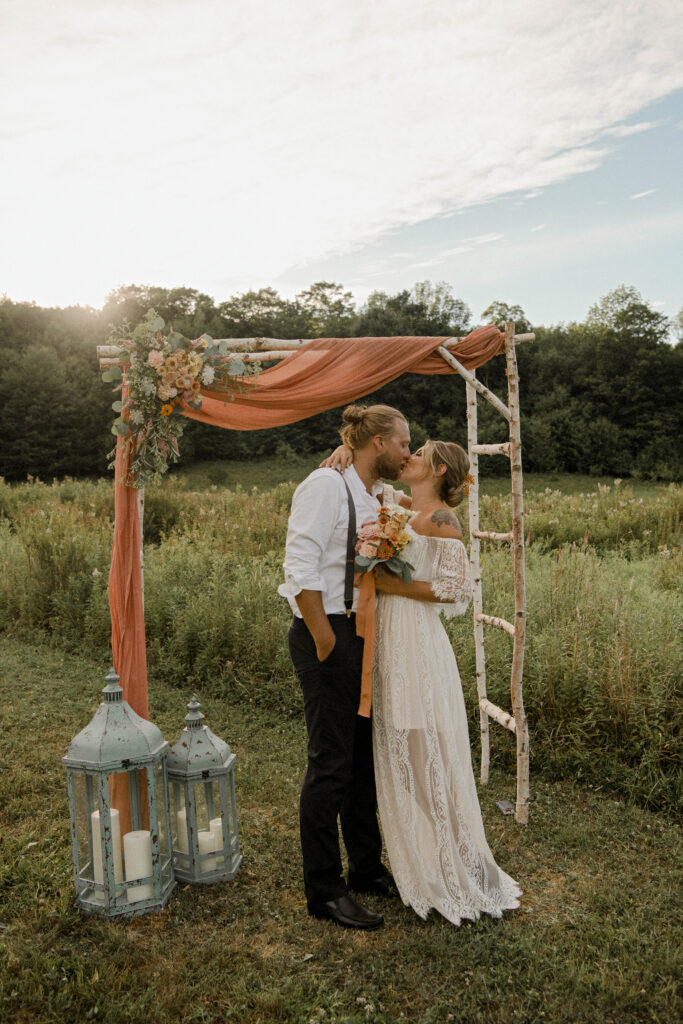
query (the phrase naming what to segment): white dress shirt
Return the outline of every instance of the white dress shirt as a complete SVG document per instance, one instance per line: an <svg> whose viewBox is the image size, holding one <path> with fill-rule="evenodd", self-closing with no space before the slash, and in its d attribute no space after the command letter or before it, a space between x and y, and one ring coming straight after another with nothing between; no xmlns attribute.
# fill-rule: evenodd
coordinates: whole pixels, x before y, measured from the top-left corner
<svg viewBox="0 0 683 1024"><path fill-rule="evenodd" d="M348 500L344 481L348 484L355 505L357 530L364 523L376 521L381 504L381 497L385 489L393 494L393 490L378 480L372 487L372 494L368 492L353 466L349 466L343 477L335 470L319 469L310 474L297 488L294 494L288 526L284 566L285 582L277 589L280 595L287 598L295 616L302 618L295 597L303 590L316 590L322 592L323 606L327 615L345 613L344 598L345 570L348 528ZM357 604L357 588L354 588L353 610Z"/></svg>

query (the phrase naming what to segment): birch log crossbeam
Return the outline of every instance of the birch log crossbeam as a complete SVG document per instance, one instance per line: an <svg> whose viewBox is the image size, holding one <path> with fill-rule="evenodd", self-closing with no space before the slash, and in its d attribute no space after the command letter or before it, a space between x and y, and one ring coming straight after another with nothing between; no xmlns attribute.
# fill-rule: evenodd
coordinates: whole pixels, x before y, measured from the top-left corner
<svg viewBox="0 0 683 1024"><path fill-rule="evenodd" d="M487 698L480 698L479 705L482 711L501 725L512 732L516 732L516 725L514 717L489 701Z"/></svg>
<svg viewBox="0 0 683 1024"><path fill-rule="evenodd" d="M488 444L479 444L473 445L472 450L478 454L494 455L501 454L508 456L510 455L510 442L502 442L504 443Z"/></svg>
<svg viewBox="0 0 683 1024"><path fill-rule="evenodd" d="M515 635L515 627L509 622L501 618L487 615L479 612L476 617L480 621L489 625L495 626L505 631L514 637Z"/></svg>
<svg viewBox="0 0 683 1024"><path fill-rule="evenodd" d="M513 538L513 534L512 531L506 533L502 533L493 531L488 531L472 530L471 535L480 539L489 539L504 542L512 542Z"/></svg>
<svg viewBox="0 0 683 1024"><path fill-rule="evenodd" d="M313 339L236 338L230 339L215 339L217 343L225 345L230 354L225 356L225 362L238 356L246 362L282 360ZM96 347L101 369L119 364L120 348L115 345L104 345ZM445 350L450 356L448 349L455 348L462 339L454 337L448 339L437 351ZM535 338L535 334L519 334L514 337L515 344L522 342L532 342ZM458 362L457 369L465 377L468 372Z"/></svg>

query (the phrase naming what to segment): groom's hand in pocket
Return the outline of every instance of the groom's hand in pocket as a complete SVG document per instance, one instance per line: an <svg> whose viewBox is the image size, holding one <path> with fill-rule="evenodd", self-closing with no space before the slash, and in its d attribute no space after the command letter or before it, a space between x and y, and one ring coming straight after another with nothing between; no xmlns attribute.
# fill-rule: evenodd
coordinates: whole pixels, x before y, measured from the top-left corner
<svg viewBox="0 0 683 1024"><path fill-rule="evenodd" d="M331 635L325 637L320 640L314 636L317 656L320 662L324 662L331 654L336 644L336 637L333 631L330 631Z"/></svg>

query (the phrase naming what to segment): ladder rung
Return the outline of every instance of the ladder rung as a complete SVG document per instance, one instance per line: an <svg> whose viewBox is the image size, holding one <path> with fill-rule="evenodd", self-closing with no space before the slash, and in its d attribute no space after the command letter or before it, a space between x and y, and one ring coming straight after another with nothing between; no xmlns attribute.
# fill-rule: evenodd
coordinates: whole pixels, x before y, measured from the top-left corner
<svg viewBox="0 0 683 1024"><path fill-rule="evenodd" d="M500 724L512 732L516 732L516 723L514 717L489 701L487 698L481 697L479 703L481 710Z"/></svg>
<svg viewBox="0 0 683 1024"><path fill-rule="evenodd" d="M492 455L501 454L505 455L509 457L510 453L510 442L501 442L503 443L489 444L472 444L471 451L476 454Z"/></svg>
<svg viewBox="0 0 683 1024"><path fill-rule="evenodd" d="M495 626L504 630L514 637L515 635L515 628L511 623L504 619L487 615L479 612L475 617L478 620L489 625Z"/></svg>
<svg viewBox="0 0 683 1024"><path fill-rule="evenodd" d="M505 533L500 533L492 531L488 531L472 530L471 536L476 538L510 542L513 542L513 535L512 531Z"/></svg>

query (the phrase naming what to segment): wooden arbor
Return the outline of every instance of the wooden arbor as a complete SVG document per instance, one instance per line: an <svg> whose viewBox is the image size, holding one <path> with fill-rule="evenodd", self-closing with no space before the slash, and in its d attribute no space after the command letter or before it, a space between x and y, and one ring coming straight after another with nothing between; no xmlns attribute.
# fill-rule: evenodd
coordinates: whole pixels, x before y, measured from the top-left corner
<svg viewBox="0 0 683 1024"><path fill-rule="evenodd" d="M474 629L482 746L481 781L487 783L489 770L489 717L515 733L517 741L517 792L515 816L518 822L526 823L528 819L529 769L528 727L523 703L522 684L526 617L522 477L518 374L515 350L516 343L535 340L533 334L515 335L514 323L507 323L505 331L506 372L508 383L508 405L504 403L478 380L475 373L465 368L453 353L461 339L448 337L435 351L466 381L468 418L468 447L474 485L470 488L469 507L471 549L470 556L474 589ZM512 486L512 531L503 534L479 530L478 456L486 454L504 454L510 458ZM480 562L480 542L483 538L512 544L515 603L514 623L483 613ZM512 715L491 703L486 694L484 625L499 627L514 637L511 678ZM226 361L238 354L243 361L280 361L307 343L305 339L290 340L255 338L225 339ZM477 440L477 394L481 394L503 417L509 425L509 440L500 444L479 444ZM101 367L111 365L119 360L119 347L101 346L98 350ZM138 511L142 521L143 496L138 492Z"/></svg>

